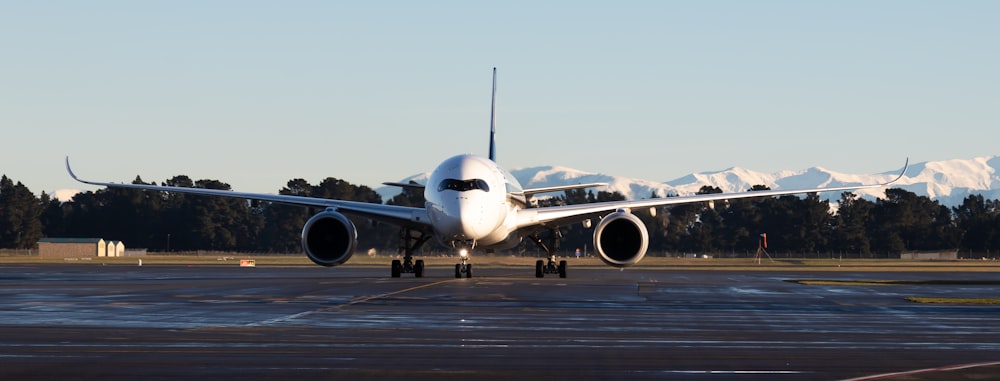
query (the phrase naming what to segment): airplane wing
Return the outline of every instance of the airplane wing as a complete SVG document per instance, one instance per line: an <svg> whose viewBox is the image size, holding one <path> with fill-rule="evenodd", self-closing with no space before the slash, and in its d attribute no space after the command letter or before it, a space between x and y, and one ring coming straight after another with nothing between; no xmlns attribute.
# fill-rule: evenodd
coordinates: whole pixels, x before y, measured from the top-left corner
<svg viewBox="0 0 1000 381"><path fill-rule="evenodd" d="M416 225L426 226L430 224L425 208L419 208L351 201L318 198L287 195L239 192L224 190L138 184L130 184L92 181L80 179L71 169L68 156L66 162L66 168L72 178L78 182L103 187L159 191L226 197L265 201L300 206L326 208L333 208L344 214L356 216L394 224L411 226Z"/></svg>
<svg viewBox="0 0 1000 381"><path fill-rule="evenodd" d="M904 175L908 164L908 158L900 174L892 180L884 183L874 184L864 184L835 187L780 190L752 191L733 193L702 194L686 196L624 201L616 201L525 209L520 211L518 215L518 229L528 229L539 226L552 227L573 223L600 216L619 209L634 209L719 200L762 197L821 192L844 191L884 187L897 181Z"/></svg>

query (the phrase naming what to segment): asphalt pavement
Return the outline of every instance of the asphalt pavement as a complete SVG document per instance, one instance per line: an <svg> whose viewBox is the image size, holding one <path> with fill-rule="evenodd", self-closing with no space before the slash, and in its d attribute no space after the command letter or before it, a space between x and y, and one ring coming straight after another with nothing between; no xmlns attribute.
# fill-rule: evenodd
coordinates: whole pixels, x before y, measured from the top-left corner
<svg viewBox="0 0 1000 381"><path fill-rule="evenodd" d="M833 380L870 377L893 380L1000 379L1000 307L996 305L918 304L905 297L997 298L1000 273L921 272L702 271L593 268L571 268L570 278L534 278L533 268L477 267L474 279L454 279L450 267L429 268L425 278L388 278L388 268L336 267L141 266L57 265L0 265L0 375L1 379L200 380L340 379L363 380L539 379L606 380ZM790 279L935 280L937 284L871 285L804 285Z"/></svg>

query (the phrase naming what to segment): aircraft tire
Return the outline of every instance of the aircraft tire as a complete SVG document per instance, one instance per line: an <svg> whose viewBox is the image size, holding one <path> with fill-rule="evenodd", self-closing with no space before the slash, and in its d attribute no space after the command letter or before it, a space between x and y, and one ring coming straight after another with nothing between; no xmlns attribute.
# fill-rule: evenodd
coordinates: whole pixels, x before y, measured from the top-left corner
<svg viewBox="0 0 1000 381"><path fill-rule="evenodd" d="M398 260L393 260L391 266L391 276L394 278L399 278L401 274L402 270L402 265L400 261Z"/></svg>
<svg viewBox="0 0 1000 381"><path fill-rule="evenodd" d="M423 277L424 269L424 261L422 260L416 260L414 266L414 273L415 277L419 278Z"/></svg>

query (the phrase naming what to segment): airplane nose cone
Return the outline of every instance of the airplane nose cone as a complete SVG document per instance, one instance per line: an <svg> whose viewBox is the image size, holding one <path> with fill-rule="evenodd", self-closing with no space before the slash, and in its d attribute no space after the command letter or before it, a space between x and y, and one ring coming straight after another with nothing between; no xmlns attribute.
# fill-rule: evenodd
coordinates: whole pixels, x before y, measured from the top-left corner
<svg viewBox="0 0 1000 381"><path fill-rule="evenodd" d="M481 206L469 206L471 207L464 208L461 215L461 225L463 234L470 238L478 239L482 233L482 217L483 215Z"/></svg>
<svg viewBox="0 0 1000 381"><path fill-rule="evenodd" d="M451 235L456 238L467 239L478 239L483 232L482 223L483 214L482 210L483 206L471 200L461 198L450 208L444 209L446 222L442 220L442 226L445 226Z"/></svg>

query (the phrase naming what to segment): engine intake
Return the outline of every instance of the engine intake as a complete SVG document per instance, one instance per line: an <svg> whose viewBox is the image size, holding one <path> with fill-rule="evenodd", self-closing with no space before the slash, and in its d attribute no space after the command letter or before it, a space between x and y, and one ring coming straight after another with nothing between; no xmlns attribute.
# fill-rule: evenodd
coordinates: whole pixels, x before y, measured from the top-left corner
<svg viewBox="0 0 1000 381"><path fill-rule="evenodd" d="M604 217L595 228L594 239L594 245L602 260L608 265L621 268L635 264L643 258L648 248L649 235L644 223L637 217L626 210L620 209L615 212Z"/></svg>
<svg viewBox="0 0 1000 381"><path fill-rule="evenodd" d="M357 243L357 231L355 226L346 216L331 209L319 213L310 218L305 224L302 231L302 246L307 256L315 263L322 266L335 266L345 263L354 253Z"/></svg>

